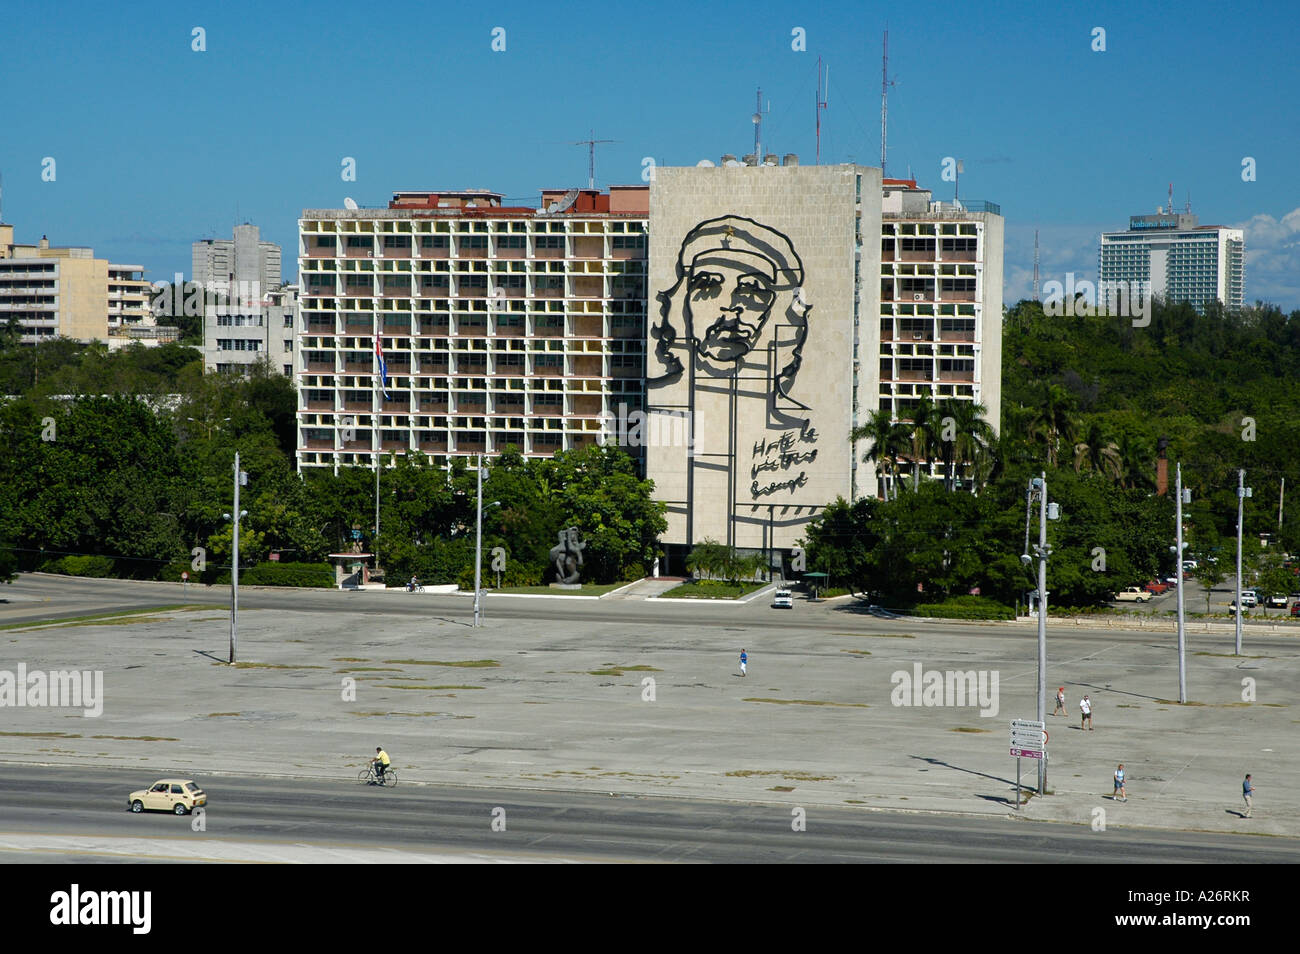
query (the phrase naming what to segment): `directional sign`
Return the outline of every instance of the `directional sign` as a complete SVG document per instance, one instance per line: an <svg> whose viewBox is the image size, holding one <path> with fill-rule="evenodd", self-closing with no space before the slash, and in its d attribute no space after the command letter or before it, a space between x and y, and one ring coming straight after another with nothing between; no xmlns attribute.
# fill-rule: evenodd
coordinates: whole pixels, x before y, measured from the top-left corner
<svg viewBox="0 0 1300 954"><path fill-rule="evenodd" d="M1044 723L1040 721L1026 720L1012 720L1010 742L1011 754L1016 757L1041 758L1047 739Z"/></svg>
<svg viewBox="0 0 1300 954"><path fill-rule="evenodd" d="M1043 759L1043 754L1042 750L1012 747L1010 750L1010 755L1017 758L1021 757L1039 759Z"/></svg>

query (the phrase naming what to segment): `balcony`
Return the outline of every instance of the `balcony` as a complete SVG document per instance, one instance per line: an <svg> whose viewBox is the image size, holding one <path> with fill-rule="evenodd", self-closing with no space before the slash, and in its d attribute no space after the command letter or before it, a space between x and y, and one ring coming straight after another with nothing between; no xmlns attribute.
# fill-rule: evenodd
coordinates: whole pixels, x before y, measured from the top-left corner
<svg viewBox="0 0 1300 954"><path fill-rule="evenodd" d="M347 411L361 411L370 412L373 407L372 401L350 401L346 400L342 402L342 410Z"/></svg>
<svg viewBox="0 0 1300 954"><path fill-rule="evenodd" d="M423 399L419 400L419 411L423 414L443 414L448 413L449 405L446 400L434 401Z"/></svg>
<svg viewBox="0 0 1300 954"><path fill-rule="evenodd" d="M945 262L975 262L979 260L976 251L966 251L944 250L941 254L941 260Z"/></svg>
<svg viewBox="0 0 1300 954"><path fill-rule="evenodd" d="M305 365L305 370L309 372L324 372L333 373L336 369L333 361L308 361Z"/></svg>
<svg viewBox="0 0 1300 954"><path fill-rule="evenodd" d="M349 247L344 249L343 253L340 257L352 259L361 258L372 258L376 256L372 245L371 247L363 247L357 248Z"/></svg>
<svg viewBox="0 0 1300 954"><path fill-rule="evenodd" d="M344 298L368 298L374 296L374 290L372 285L350 285L345 287L341 294Z"/></svg>
<svg viewBox="0 0 1300 954"><path fill-rule="evenodd" d="M385 247L382 252L382 257L386 259L410 259L412 256L412 251L409 245L402 247Z"/></svg>
<svg viewBox="0 0 1300 954"><path fill-rule="evenodd" d="M312 411L334 411L334 402L330 400L310 400L303 403L301 410Z"/></svg>
<svg viewBox="0 0 1300 954"><path fill-rule="evenodd" d="M937 380L940 382L974 382L974 370L971 371L940 371Z"/></svg>
<svg viewBox="0 0 1300 954"><path fill-rule="evenodd" d="M326 246L309 246L307 249L307 257L311 259L332 259L337 256L335 244Z"/></svg>
<svg viewBox="0 0 1300 954"><path fill-rule="evenodd" d="M938 301L943 302L976 302L976 293L973 291L941 291Z"/></svg>
<svg viewBox="0 0 1300 954"><path fill-rule="evenodd" d="M938 340L941 342L975 342L975 332L973 331L941 331Z"/></svg>
<svg viewBox="0 0 1300 954"><path fill-rule="evenodd" d="M412 297L412 292L409 285L395 286L384 285L380 291L380 297L391 298L407 298Z"/></svg>
<svg viewBox="0 0 1300 954"><path fill-rule="evenodd" d="M333 440L329 439L311 439L303 442L303 449L333 450L335 445Z"/></svg>
<svg viewBox="0 0 1300 954"><path fill-rule="evenodd" d="M444 440L421 440L418 445L419 449L426 453L448 453L448 443Z"/></svg>

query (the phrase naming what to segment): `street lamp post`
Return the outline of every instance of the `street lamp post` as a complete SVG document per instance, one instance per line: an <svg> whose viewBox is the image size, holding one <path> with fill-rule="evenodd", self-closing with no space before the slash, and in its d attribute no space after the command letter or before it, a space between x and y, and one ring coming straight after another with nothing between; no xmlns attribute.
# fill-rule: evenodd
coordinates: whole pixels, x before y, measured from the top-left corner
<svg viewBox="0 0 1300 954"><path fill-rule="evenodd" d="M1237 537L1234 604L1235 608L1235 655L1241 655L1242 649L1242 550L1244 507L1244 500L1253 496L1252 488L1244 486L1244 469L1240 469L1237 492L1238 500L1237 527Z"/></svg>
<svg viewBox="0 0 1300 954"><path fill-rule="evenodd" d="M231 612L231 623L229 647L229 664L233 665L236 661L237 635L238 587L239 555L239 540L240 518L247 515L247 511L240 510L240 487L247 484L247 474L241 471L238 452L236 452L234 462L234 504L232 512L222 515L233 523Z"/></svg>
<svg viewBox="0 0 1300 954"><path fill-rule="evenodd" d="M1030 504L1036 493L1040 504L1040 539L1034 550L1038 560L1037 586L1038 620L1037 722L1045 722L1047 655L1046 648L1047 594L1047 561L1053 549L1047 542L1047 520L1059 520L1060 513L1058 504L1048 502L1045 472L1039 477L1031 480L1029 490ZM1044 757L1038 760L1038 791L1040 796L1046 793L1047 776L1046 751ZM1026 553L1020 558L1027 564L1033 559ZM1027 522L1026 537L1029 528Z"/></svg>
<svg viewBox="0 0 1300 954"><path fill-rule="evenodd" d="M1184 552L1186 545L1183 540L1183 526L1182 509L1184 502L1190 502L1190 491L1184 491L1181 481L1181 462L1176 467L1176 539L1175 546L1170 548L1176 555L1177 617L1177 632L1179 683L1179 700L1181 704L1186 704L1185 633L1184 588L1183 584L1184 570Z"/></svg>
<svg viewBox="0 0 1300 954"><path fill-rule="evenodd" d="M478 628L481 624L481 547L482 525L482 454L476 456L477 499L476 510L476 537L474 587L474 626Z"/></svg>

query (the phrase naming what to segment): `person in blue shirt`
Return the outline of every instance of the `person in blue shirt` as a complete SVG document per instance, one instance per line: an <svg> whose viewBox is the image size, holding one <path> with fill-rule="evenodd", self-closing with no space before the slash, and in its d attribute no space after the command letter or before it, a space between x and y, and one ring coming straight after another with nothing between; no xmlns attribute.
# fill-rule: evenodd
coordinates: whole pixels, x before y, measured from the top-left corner
<svg viewBox="0 0 1300 954"><path fill-rule="evenodd" d="M1123 763L1120 763L1117 768L1114 774L1114 791L1113 796L1115 800L1123 801L1127 800L1125 785L1125 775Z"/></svg>
<svg viewBox="0 0 1300 954"><path fill-rule="evenodd" d="M1246 810L1243 817L1250 818L1252 815L1253 805L1252 803L1254 788L1251 774L1246 774L1243 784L1243 798L1246 806Z"/></svg>
<svg viewBox="0 0 1300 954"><path fill-rule="evenodd" d="M748 659L746 651L742 647L742 651L740 655L740 675L743 677L747 675L747 659Z"/></svg>

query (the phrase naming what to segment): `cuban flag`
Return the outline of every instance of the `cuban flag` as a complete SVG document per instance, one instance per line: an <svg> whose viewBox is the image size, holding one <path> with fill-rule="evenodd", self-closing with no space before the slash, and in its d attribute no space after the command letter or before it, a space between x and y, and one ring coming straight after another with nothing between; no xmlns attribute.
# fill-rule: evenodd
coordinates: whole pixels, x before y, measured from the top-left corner
<svg viewBox="0 0 1300 954"><path fill-rule="evenodd" d="M375 341L375 350L378 362L381 383L381 387L385 400L390 400L387 388L388 377L386 363L382 348L382 339L376 334Z"/></svg>

